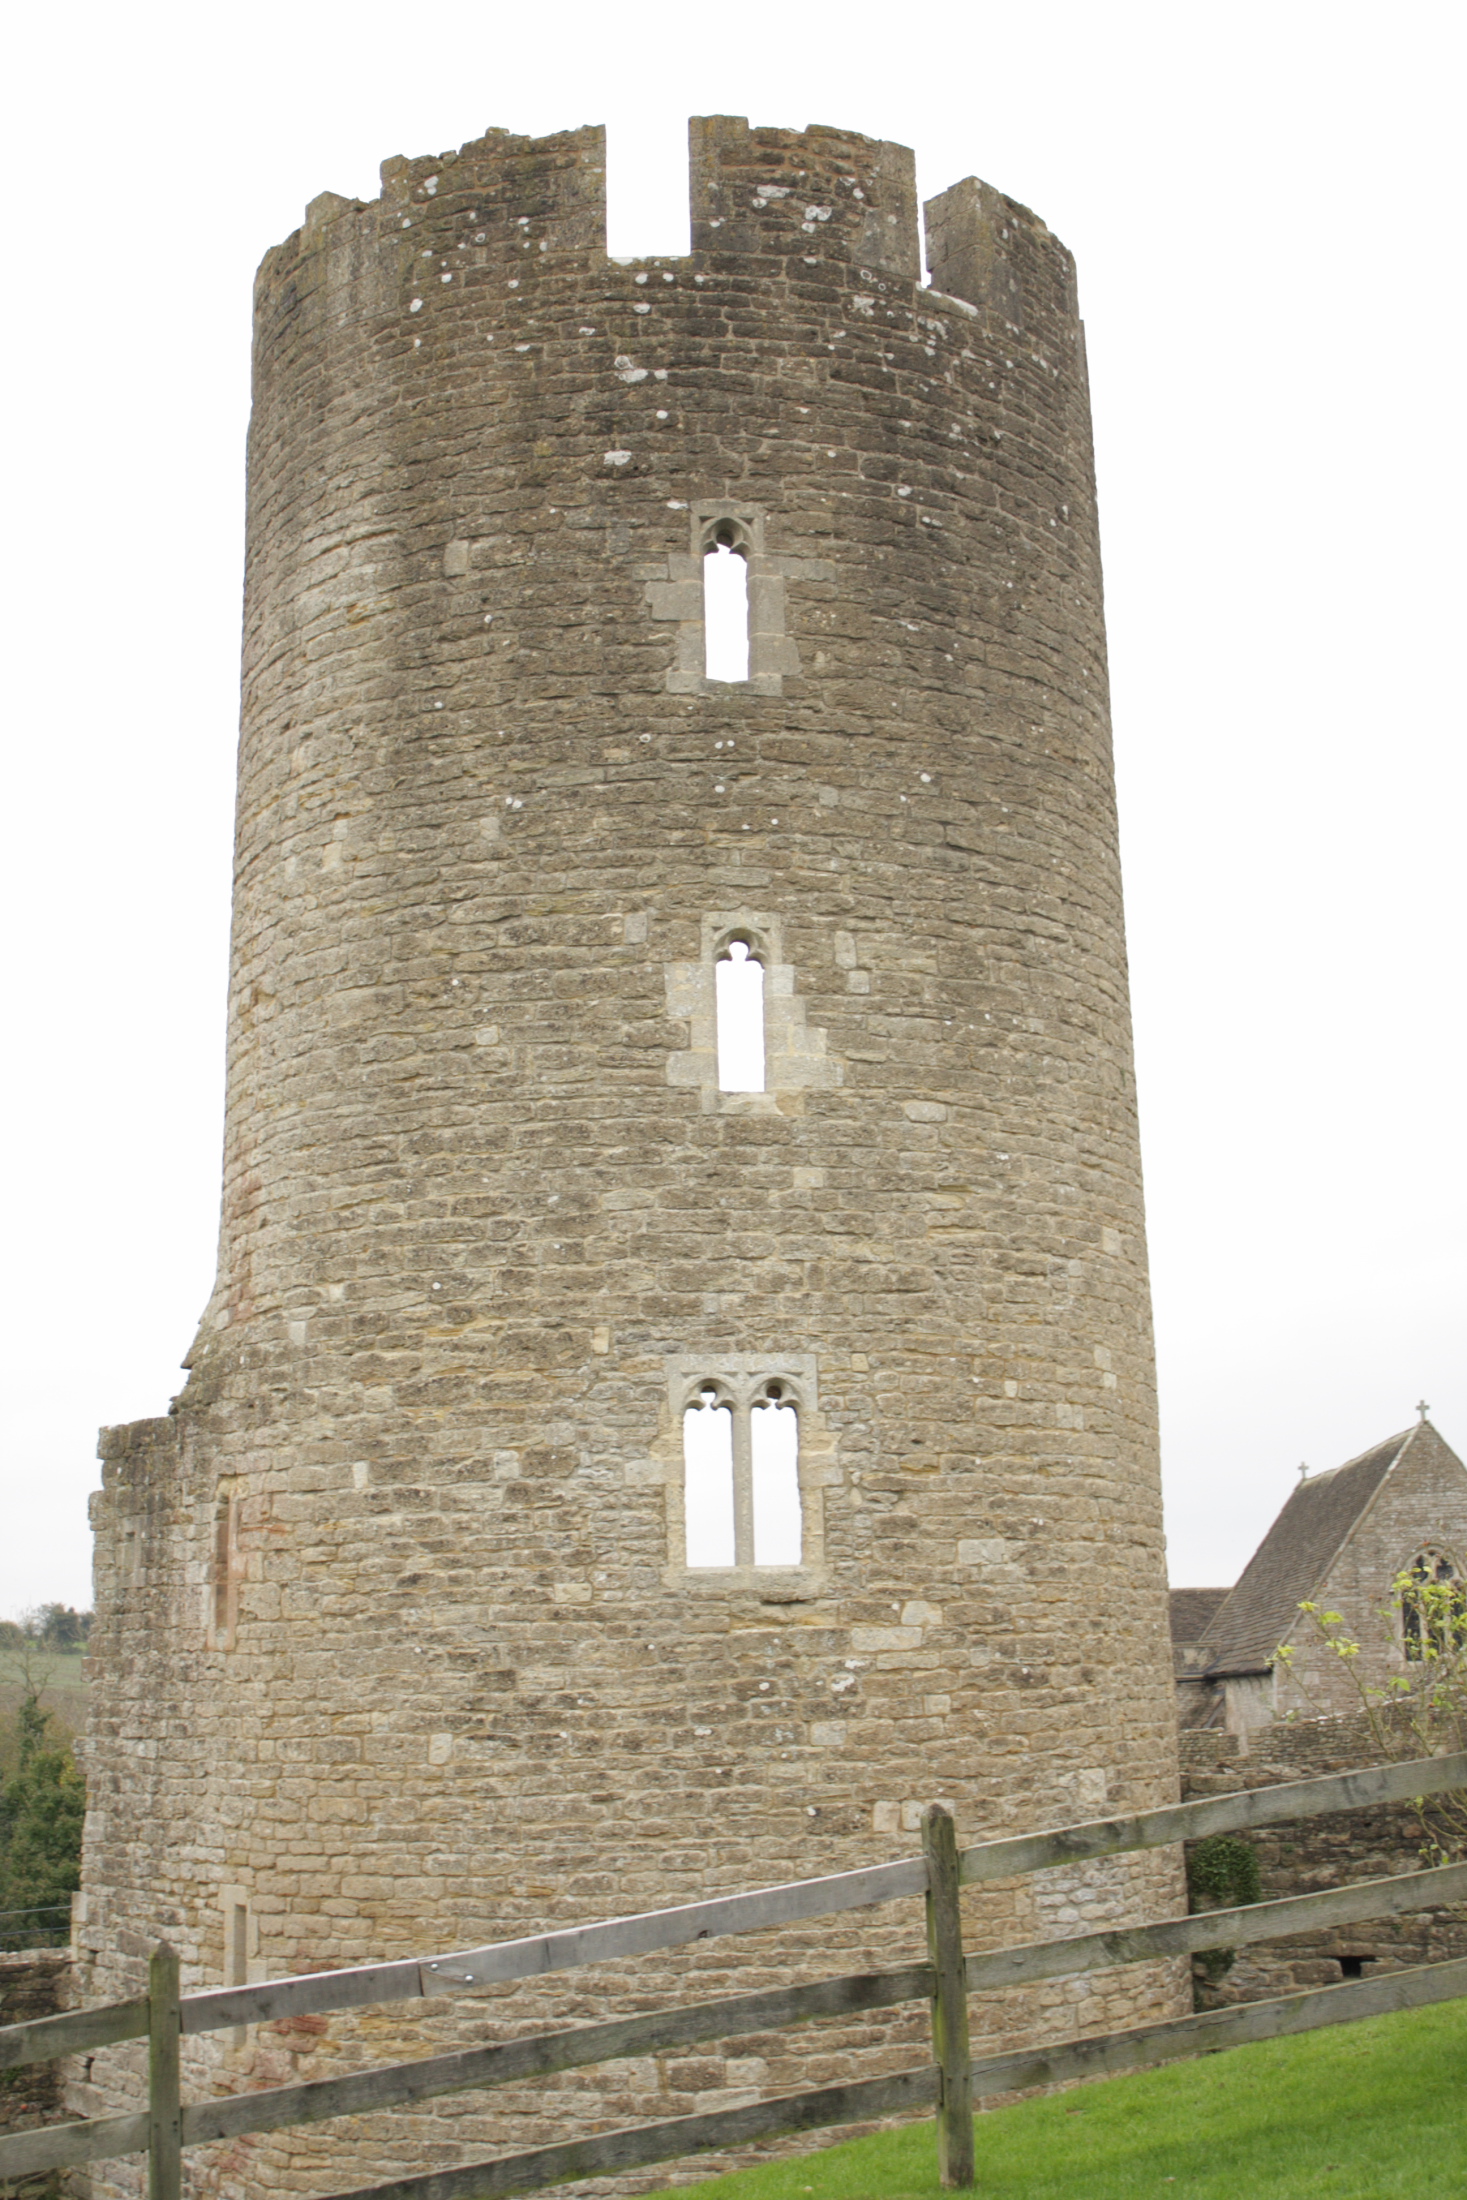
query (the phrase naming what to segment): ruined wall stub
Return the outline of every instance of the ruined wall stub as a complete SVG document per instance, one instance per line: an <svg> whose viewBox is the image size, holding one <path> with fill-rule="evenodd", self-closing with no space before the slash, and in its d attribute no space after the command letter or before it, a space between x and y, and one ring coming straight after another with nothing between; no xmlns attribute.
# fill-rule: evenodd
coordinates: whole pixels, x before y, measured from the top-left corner
<svg viewBox="0 0 1467 2200"><path fill-rule="evenodd" d="M970 181L929 207L932 288L920 286L911 154L833 128L794 133L717 117L693 123L693 255L623 264L605 257L599 130L531 140L494 132L452 156L385 163L379 202L320 198L258 277L224 1206L218 1281L173 1415L108 1434L97 1518L99 1618L82 1954L89 1993L136 1992L148 1941L166 1931L195 1983L399 1955L857 1864L915 1848L920 1804L948 1798L966 1838L1168 1801L1176 1781L1148 1306L1085 372L1070 256L1029 211ZM915 2012L450 2104L452 2110L282 2135L198 2158L199 2191L311 2191L565 2134L590 2117L664 2115L832 2070L922 2059ZM697 1360L746 1384L764 1362L807 1390L806 1492L820 1542L797 1567L690 1575L675 1547L679 1383ZM573 1974L455 2009L224 2039L197 2051L193 2081L253 2083L614 2005L625 1977ZM920 1945L918 1906L640 1968L670 1998L781 1977L802 1945L840 1969ZM711 1086L704 965L732 923L768 933L771 1091ZM974 2014L980 2041L1105 2027L1177 2008L1176 1971L1156 1966L1000 1997ZM974 1936L993 1938L1175 1898L1174 1862L1148 1857L975 1898ZM743 529L755 646L747 684L711 686L698 669L698 527ZM126 2050L98 2058L77 2106L122 2100L135 2080Z"/></svg>

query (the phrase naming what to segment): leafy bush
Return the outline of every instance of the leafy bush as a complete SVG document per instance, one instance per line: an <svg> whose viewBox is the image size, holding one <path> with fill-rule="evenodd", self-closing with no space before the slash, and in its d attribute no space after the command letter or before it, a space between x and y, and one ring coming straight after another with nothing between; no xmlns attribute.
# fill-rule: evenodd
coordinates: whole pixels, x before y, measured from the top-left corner
<svg viewBox="0 0 1467 2200"><path fill-rule="evenodd" d="M1210 1907L1237 1907L1262 1900L1262 1881L1256 1854L1250 1842L1234 1835L1213 1835L1196 1844L1187 1859L1187 1878L1193 1912Z"/></svg>
<svg viewBox="0 0 1467 2200"><path fill-rule="evenodd" d="M1198 1842L1188 1855L1186 1866L1190 1908L1194 1914L1208 1909L1237 1907L1262 1900L1263 1888L1256 1854L1249 1841L1233 1835L1215 1835ZM1210 1982L1216 1983L1230 1971L1235 1960L1235 1950L1219 1948L1199 1951L1194 1959Z"/></svg>
<svg viewBox="0 0 1467 2200"><path fill-rule="evenodd" d="M1467 1614L1464 1610L1463 1585L1452 1571L1438 1580L1420 1563L1396 1576L1390 1598L1377 1615L1388 1656L1406 1666L1380 1683L1361 1678L1360 1642L1348 1632L1343 1615L1307 1601L1298 1607L1320 1641L1339 1659L1357 1694L1383 1761L1413 1760L1467 1750ZM1414 1798L1411 1806L1421 1828L1423 1861L1436 1865L1467 1860L1467 1790L1456 1789L1431 1797ZM1281 1645L1276 1656L1307 1695L1292 1645Z"/></svg>

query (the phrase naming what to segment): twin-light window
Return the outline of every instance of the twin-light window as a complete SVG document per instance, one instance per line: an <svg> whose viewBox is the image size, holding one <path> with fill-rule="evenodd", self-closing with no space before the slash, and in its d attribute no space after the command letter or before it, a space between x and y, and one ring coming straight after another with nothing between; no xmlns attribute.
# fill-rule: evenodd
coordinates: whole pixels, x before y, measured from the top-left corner
<svg viewBox="0 0 1467 2200"><path fill-rule="evenodd" d="M685 1562L690 1569L746 1567L798 1567L802 1562L803 1526L799 1474L799 1415L789 1384L776 1379L759 1383L752 1398L738 1395L724 1383L712 1379L701 1385L683 1412Z"/></svg>

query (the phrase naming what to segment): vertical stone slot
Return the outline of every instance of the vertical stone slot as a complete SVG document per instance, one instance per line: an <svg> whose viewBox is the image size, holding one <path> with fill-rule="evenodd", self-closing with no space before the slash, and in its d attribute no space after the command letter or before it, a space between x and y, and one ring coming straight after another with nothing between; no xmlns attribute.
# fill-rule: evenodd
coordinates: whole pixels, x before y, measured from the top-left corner
<svg viewBox="0 0 1467 2200"><path fill-rule="evenodd" d="M233 1647L238 1611L238 1501L234 1490L221 1487L216 1497L212 1563L212 1590L210 1610L212 1647L227 1650Z"/></svg>
<svg viewBox="0 0 1467 2200"><path fill-rule="evenodd" d="M248 1983L250 1909L247 1901L230 1900L226 1902L225 1919L224 1982L225 1987L242 1987ZM247 2043L248 2026L231 2027L231 2044L237 2050Z"/></svg>
<svg viewBox="0 0 1467 2200"><path fill-rule="evenodd" d="M727 1092L764 1092L766 1087L764 969L747 940L732 939L715 965L715 1000L719 1090Z"/></svg>
<svg viewBox="0 0 1467 2200"><path fill-rule="evenodd" d="M248 1904L236 1902L230 1905L225 1985L242 1987L247 1982L248 1923Z"/></svg>

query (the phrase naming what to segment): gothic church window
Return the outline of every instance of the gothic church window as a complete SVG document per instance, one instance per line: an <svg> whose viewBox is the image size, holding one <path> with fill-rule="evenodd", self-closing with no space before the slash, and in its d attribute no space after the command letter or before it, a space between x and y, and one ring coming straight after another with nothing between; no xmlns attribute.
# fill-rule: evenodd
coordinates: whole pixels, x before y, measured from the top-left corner
<svg viewBox="0 0 1467 2200"><path fill-rule="evenodd" d="M1419 1553L1400 1584L1403 1648L1407 1662L1423 1663L1447 1656L1467 1645L1467 1587L1450 1559L1432 1550Z"/></svg>

